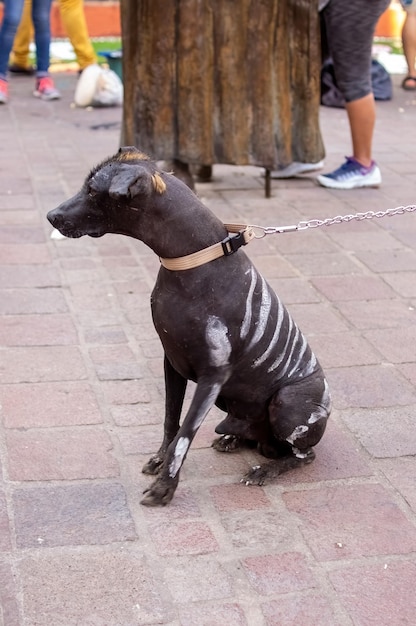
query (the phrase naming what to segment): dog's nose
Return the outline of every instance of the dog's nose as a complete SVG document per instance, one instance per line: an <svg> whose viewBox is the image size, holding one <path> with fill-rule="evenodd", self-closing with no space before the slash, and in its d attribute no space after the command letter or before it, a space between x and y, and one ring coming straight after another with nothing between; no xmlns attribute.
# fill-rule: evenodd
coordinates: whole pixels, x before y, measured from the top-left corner
<svg viewBox="0 0 416 626"><path fill-rule="evenodd" d="M47 218L50 223L56 228L58 228L60 223L62 224L63 221L61 216L58 214L56 209L53 209L47 213Z"/></svg>

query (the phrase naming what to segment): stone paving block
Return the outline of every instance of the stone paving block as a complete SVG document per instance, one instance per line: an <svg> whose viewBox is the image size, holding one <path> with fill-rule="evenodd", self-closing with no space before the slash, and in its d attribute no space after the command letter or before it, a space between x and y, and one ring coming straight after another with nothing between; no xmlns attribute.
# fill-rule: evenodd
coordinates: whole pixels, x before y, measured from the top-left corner
<svg viewBox="0 0 416 626"><path fill-rule="evenodd" d="M398 369L416 388L416 363L407 363L409 364L398 365Z"/></svg>
<svg viewBox="0 0 416 626"><path fill-rule="evenodd" d="M215 507L219 513L230 512L238 510L256 510L260 508L264 509L271 506L270 501L262 487L254 486L248 486L240 483L238 484L230 484L214 486L209 491Z"/></svg>
<svg viewBox="0 0 416 626"><path fill-rule="evenodd" d="M283 278L275 279L273 278L268 281L271 286L285 305L305 303L318 303L321 299L319 294L310 283L303 279L299 278Z"/></svg>
<svg viewBox="0 0 416 626"><path fill-rule="evenodd" d="M389 274L384 274L383 279L389 284L396 293L405 298L416 298L416 271L408 271L406 272L396 272ZM412 239L414 236L412 233Z"/></svg>
<svg viewBox="0 0 416 626"><path fill-rule="evenodd" d="M79 382L66 382L62 383L20 383L17 390L16 385L2 385L0 392L2 408L3 421L5 428L27 428L57 426L84 425L102 423L103 419L99 409L95 395L89 383Z"/></svg>
<svg viewBox="0 0 416 626"><path fill-rule="evenodd" d="M163 428L156 429L150 425L139 428L126 427L117 431L117 434L124 454L128 455L137 454L152 455L156 453L160 447L163 439Z"/></svg>
<svg viewBox="0 0 416 626"><path fill-rule="evenodd" d="M19 208L12 210L2 209L0 212L0 224L3 225L14 226L18 225L27 227L29 226L38 226L43 222L37 210L34 210L32 206L32 210L23 210ZM44 241L44 238L40 241ZM7 204L7 201L4 203Z"/></svg>
<svg viewBox="0 0 416 626"><path fill-rule="evenodd" d="M64 295L61 289L54 288L44 289L28 289L4 290L0 302L0 314L5 315L23 315L37 313L41 314L50 313L63 313L68 311L68 309Z"/></svg>
<svg viewBox="0 0 416 626"><path fill-rule="evenodd" d="M118 405L111 408L111 414L115 424L122 427L139 426L153 424L157 424L161 433L164 411L164 407L161 403L159 406L155 403L150 404Z"/></svg>
<svg viewBox="0 0 416 626"><path fill-rule="evenodd" d="M4 492L0 489L0 553L3 552L11 550L11 541L8 514L6 498Z"/></svg>
<svg viewBox="0 0 416 626"><path fill-rule="evenodd" d="M250 584L258 594L265 595L279 594L305 590L316 587L315 580L303 554L292 552L287 552L278 555L268 554L261 556L249 557L242 560L243 567Z"/></svg>
<svg viewBox="0 0 416 626"><path fill-rule="evenodd" d="M381 359L380 353L374 349L372 345L361 336L350 331L349 333L339 333L316 335L309 338L309 342L313 351L318 357L319 361L324 369L330 368L356 366L380 363Z"/></svg>
<svg viewBox="0 0 416 626"><path fill-rule="evenodd" d="M8 288L35 287L56 287L61 285L59 275L56 269L50 265L2 265L0 268L0 289Z"/></svg>
<svg viewBox="0 0 416 626"><path fill-rule="evenodd" d="M118 405L134 405L143 403L146 404L152 402L152 394L153 386L151 389L147 380L140 380L114 381L103 381L101 384L101 388L104 394L105 400L107 404Z"/></svg>
<svg viewBox="0 0 416 626"><path fill-rule="evenodd" d="M28 210L35 208L35 201L32 190L30 193L15 193L12 195L2 195L2 207L6 210L12 210L19 213L24 213ZM27 220L24 220L23 223L27 224Z"/></svg>
<svg viewBox="0 0 416 626"><path fill-rule="evenodd" d="M10 430L6 432L6 444L7 450L9 479L17 481L60 480L92 479L113 477L119 475L118 463L113 454L113 445L107 433L99 429L77 427L70 429L37 430L31 429L24 431Z"/></svg>
<svg viewBox="0 0 416 626"><path fill-rule="evenodd" d="M404 625L410 626L415 623L416 605L416 596L414 592L414 582L416 578L416 564L412 561L403 560L398 562L378 562L373 564L350 566L344 567L330 573L329 577L338 595L351 617L354 623L363 626L372 626L377 624Z"/></svg>
<svg viewBox="0 0 416 626"><path fill-rule="evenodd" d="M98 552L94 551L83 553L76 551L43 557L23 559L19 567L21 573L23 590L23 602L27 623L39 626L93 626L102 625L111 626L130 625L147 626L151 624L166 623L174 618L163 602L148 564L141 553L121 547Z"/></svg>
<svg viewBox="0 0 416 626"><path fill-rule="evenodd" d="M415 422L416 404L399 408L393 407L386 409L365 409L346 411L342 412L342 418L361 443L373 457L380 458L416 455L416 435Z"/></svg>
<svg viewBox="0 0 416 626"><path fill-rule="evenodd" d="M315 288L331 301L340 302L354 300L369 300L394 298L396 293L380 278L373 276L343 276L342 280L337 277L324 277L313 277L311 281Z"/></svg>
<svg viewBox="0 0 416 626"><path fill-rule="evenodd" d="M353 258L339 252L334 253L325 253L321 254L317 253L312 254L305 252L301 254L293 254L287 255L288 261L298 268L300 272L306 276L326 276L350 274L362 274L362 270L359 265L355 262Z"/></svg>
<svg viewBox="0 0 416 626"><path fill-rule="evenodd" d="M19 347L7 349L7 367L0 368L0 383L39 382L86 379L86 372L82 356L77 347L61 347L51 346L49 347Z"/></svg>
<svg viewBox="0 0 416 626"><path fill-rule="evenodd" d="M326 303L318 303L316 304L292 304L290 307L291 314L304 333L309 339L312 334L334 333L346 332L349 328L343 319L335 309Z"/></svg>
<svg viewBox="0 0 416 626"><path fill-rule="evenodd" d="M383 330L377 330L366 332L365 335L366 339L390 362L397 363L414 362L415 356L416 332L416 315L414 315L413 325L406 328L396 328L390 329L388 333Z"/></svg>
<svg viewBox="0 0 416 626"><path fill-rule="evenodd" d="M256 256L254 263L259 272L268 280L273 278L290 277L295 277L296 273L289 263L279 255L273 254L261 254Z"/></svg>
<svg viewBox="0 0 416 626"><path fill-rule="evenodd" d="M273 600L262 604L262 609L266 622L266 626L299 626L299 624L319 626L336 626L340 625L327 598L314 592L303 591L302 593L298 593L287 595L280 595L278 600Z"/></svg>
<svg viewBox="0 0 416 626"><path fill-rule="evenodd" d="M334 406L339 409L354 408L379 408L393 406L404 406L414 404L416 399L415 389L405 380L394 366L386 364L332 369L326 372L327 378L331 389Z"/></svg>
<svg viewBox="0 0 416 626"><path fill-rule="evenodd" d="M5 225L3 224L0 230L0 244L14 244L41 243L45 241L45 236L43 228L37 227L33 225L29 227L20 225Z"/></svg>
<svg viewBox="0 0 416 626"><path fill-rule="evenodd" d="M160 522L147 525L149 533L155 545L157 553L162 556L167 556L200 555L218 552L219 548L218 544L208 525L204 522L195 520L187 521L171 522L167 525L165 521L160 520Z"/></svg>
<svg viewBox="0 0 416 626"><path fill-rule="evenodd" d="M397 299L390 299L392 300L354 301L337 303L337 308L342 315L358 329L385 329L411 325L415 320L415 310L410 307L407 303Z"/></svg>
<svg viewBox="0 0 416 626"><path fill-rule="evenodd" d="M244 511L240 509L226 513L221 513L221 523L227 534L228 540L236 554L247 556L253 554L261 554L295 551L303 541L298 530L293 525L282 504L274 504L273 510L266 510L262 507L258 510L252 510Z"/></svg>
<svg viewBox="0 0 416 626"><path fill-rule="evenodd" d="M4 346L34 346L57 345L65 345L78 344L78 334L71 317L63 314L57 315L51 313L46 316L42 315L8 315L2 318L2 323L0 329L0 343Z"/></svg>
<svg viewBox="0 0 416 626"><path fill-rule="evenodd" d="M249 626L243 611L242 607L235 603L227 603L221 604L215 603L192 603L192 604L179 607L179 617L181 626L217 626L220 624L227 624L227 626Z"/></svg>
<svg viewBox="0 0 416 626"><path fill-rule="evenodd" d="M400 271L416 271L416 253L412 250L403 249L385 250L366 252L361 252L356 255L369 269L376 273L388 273Z"/></svg>
<svg viewBox="0 0 416 626"><path fill-rule="evenodd" d="M191 559L184 557L178 557L173 561L165 564L164 577L167 586L172 596L175 603L182 604L199 601L207 601L214 600L217 602L233 596L234 586L236 583L224 567L210 556L195 556Z"/></svg>
<svg viewBox="0 0 416 626"><path fill-rule="evenodd" d="M0 559L0 624L3 626L20 626L19 613L16 599L17 597L17 589L15 583L15 578L8 563L4 562Z"/></svg>
<svg viewBox="0 0 416 626"><path fill-rule="evenodd" d="M374 252L381 251L391 251L400 248L400 243L389 233L380 228L376 224L374 229L363 228L363 224L357 222L356 224L349 226L344 225L336 229L332 228L328 233L332 240L346 250L355 252L360 251L370 251ZM367 208L366 210L372 210Z"/></svg>
<svg viewBox="0 0 416 626"><path fill-rule="evenodd" d="M29 489L16 489L13 494L16 540L19 548L53 547L58 546L108 544L121 541L131 541L137 538L135 528L128 506L124 489L120 484L83 484L64 486L33 487Z"/></svg>
<svg viewBox="0 0 416 626"><path fill-rule="evenodd" d="M406 502L413 510L416 514L416 458L413 456L405 458L385 459L378 461L377 466L383 473L389 481L402 496Z"/></svg>
<svg viewBox="0 0 416 626"><path fill-rule="evenodd" d="M191 446L185 462L186 469L189 474L196 477L213 479L217 476L234 475L239 479L250 469L250 465L243 455L237 453L221 453L211 448L199 448Z"/></svg>
<svg viewBox="0 0 416 626"><path fill-rule="evenodd" d="M125 343L128 341L125 333L121 326L113 325L111 326L85 328L83 332L86 343L91 344L114 344Z"/></svg>
<svg viewBox="0 0 416 626"><path fill-rule="evenodd" d="M282 497L289 511L298 515L301 523L300 529L316 558L320 561L357 558L368 556L408 554L416 549L416 526L410 523L386 490L380 484L362 484L364 485L323 487L308 491L285 492Z"/></svg>
<svg viewBox="0 0 416 626"><path fill-rule="evenodd" d="M48 248L46 244L41 243L37 244L26 244L22 246L18 244L3 244L0 249L0 264L3 265L13 264L24 265L29 265L30 263L37 264L46 264L50 262L50 256Z"/></svg>

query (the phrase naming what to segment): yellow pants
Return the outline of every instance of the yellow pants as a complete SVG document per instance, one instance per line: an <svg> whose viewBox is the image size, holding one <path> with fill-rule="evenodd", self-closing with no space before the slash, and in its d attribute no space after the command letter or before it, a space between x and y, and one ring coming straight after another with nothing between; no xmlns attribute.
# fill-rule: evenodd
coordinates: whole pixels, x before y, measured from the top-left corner
<svg viewBox="0 0 416 626"><path fill-rule="evenodd" d="M89 37L83 6L83 0L58 0L62 21L70 41L73 47L81 70L90 65L97 62L97 57ZM31 16L32 0L25 0L23 12L21 21L15 37L11 59L11 62L23 67L27 67L29 63L28 57L29 53L29 45L33 38L33 26Z"/></svg>

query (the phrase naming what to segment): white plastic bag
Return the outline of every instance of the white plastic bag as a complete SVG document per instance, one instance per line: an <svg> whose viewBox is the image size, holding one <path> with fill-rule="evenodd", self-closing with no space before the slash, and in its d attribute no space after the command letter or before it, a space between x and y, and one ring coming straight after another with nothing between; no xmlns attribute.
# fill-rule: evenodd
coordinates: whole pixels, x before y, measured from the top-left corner
<svg viewBox="0 0 416 626"><path fill-rule="evenodd" d="M118 106L122 104L123 100L123 86L122 82L118 76L113 70L101 67L96 63L85 68L79 77L75 92L74 100L76 105L80 107L88 107L86 106L101 107Z"/></svg>

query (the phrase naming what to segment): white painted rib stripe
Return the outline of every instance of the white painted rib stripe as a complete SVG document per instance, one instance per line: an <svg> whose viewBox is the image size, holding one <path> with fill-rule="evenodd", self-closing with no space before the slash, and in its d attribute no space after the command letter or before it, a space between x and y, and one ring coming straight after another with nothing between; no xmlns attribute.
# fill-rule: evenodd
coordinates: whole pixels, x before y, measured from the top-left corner
<svg viewBox="0 0 416 626"><path fill-rule="evenodd" d="M251 271L251 282L247 296L246 305L245 315L240 329L240 338L245 339L249 331L251 325L252 315L252 300L255 287L257 280L257 276L254 268L252 266Z"/></svg>
<svg viewBox="0 0 416 626"><path fill-rule="evenodd" d="M289 326L287 332L287 339L283 350L280 354L280 355L273 363L268 369L268 373L269 373L275 370L283 361L290 342L290 338L293 326L293 321L291 317L289 315Z"/></svg>
<svg viewBox="0 0 416 626"><path fill-rule="evenodd" d="M299 366L308 346L306 339L302 333L302 342L299 354L294 365L287 375L289 379L290 378Z"/></svg>
<svg viewBox="0 0 416 626"><path fill-rule="evenodd" d="M257 367L263 363L270 355L274 349L276 344L279 339L281 327L283 322L284 312L284 308L279 299L278 300L278 316L274 333L268 346L264 353L253 362L253 367Z"/></svg>
<svg viewBox="0 0 416 626"><path fill-rule="evenodd" d="M271 306L271 295L266 282L262 276L262 292L260 308L258 319L259 320L252 338L251 337L250 343L248 349L252 348L261 338L265 331L269 317Z"/></svg>

